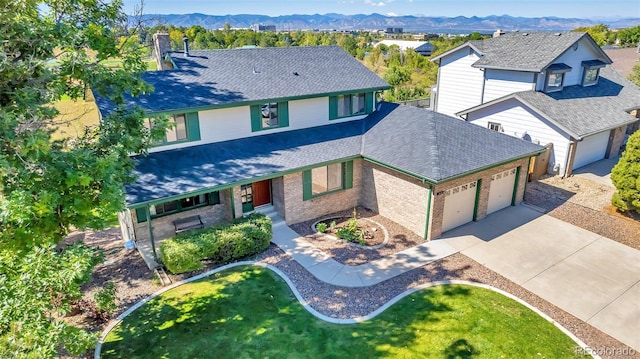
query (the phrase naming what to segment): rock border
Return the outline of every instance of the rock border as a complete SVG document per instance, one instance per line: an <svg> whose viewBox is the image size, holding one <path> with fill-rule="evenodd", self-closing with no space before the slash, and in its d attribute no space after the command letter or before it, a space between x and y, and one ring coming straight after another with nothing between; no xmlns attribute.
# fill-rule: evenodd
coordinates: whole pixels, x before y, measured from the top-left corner
<svg viewBox="0 0 640 359"><path fill-rule="evenodd" d="M559 323L535 307L523 300L503 290L484 284L475 282L460 280L448 280L426 283L402 292L374 311L364 316L354 318L344 319L330 317L323 314L314 309L301 295L287 275L272 265L263 262L247 261L240 261L242 262L231 263L175 283L167 287L161 289L138 302L121 314L104 329L98 340L94 353L94 359L100 359L101 348L104 341L111 330L125 318L143 305L158 296L181 285L201 279L231 268L242 266L256 266L265 268L270 270L282 278L292 291L299 302L308 312L317 318L335 324L353 324L372 319L380 314L403 298L420 290L439 285L460 284L473 286L491 290L512 299L530 309L547 321L551 323L567 335L582 349L584 353L589 353L593 358L600 359L601 357L589 349L587 345Z"/></svg>
<svg viewBox="0 0 640 359"><path fill-rule="evenodd" d="M367 246L361 245L357 243L346 241L330 234L318 232L316 225L321 222L331 219L338 218L343 218L341 217L325 217L315 222L311 225L311 229L316 233L322 234L324 236L340 242L347 243L348 245L369 250L376 250L381 248L387 245L389 241L389 234L386 228L381 224L373 220L366 218L357 218L360 220L364 220L372 223L380 227L384 235L384 239L382 243L372 246Z"/></svg>

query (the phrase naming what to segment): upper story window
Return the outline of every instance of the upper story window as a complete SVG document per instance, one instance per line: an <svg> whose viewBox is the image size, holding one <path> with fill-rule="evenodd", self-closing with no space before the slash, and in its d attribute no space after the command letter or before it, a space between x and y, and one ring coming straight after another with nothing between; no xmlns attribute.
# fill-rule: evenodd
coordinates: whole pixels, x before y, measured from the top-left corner
<svg viewBox="0 0 640 359"><path fill-rule="evenodd" d="M251 105L250 112L251 110L251 127L253 132L283 127L288 127L289 123L288 114L288 102L270 102L257 105Z"/></svg>
<svg viewBox="0 0 640 359"><path fill-rule="evenodd" d="M309 170L303 171L303 200L307 200L353 187L353 161L346 161L348 162L335 163L324 166L317 167Z"/></svg>
<svg viewBox="0 0 640 359"><path fill-rule="evenodd" d="M329 110L330 114L329 118L330 120L349 117L359 115L370 113L373 107L373 93L357 93L353 94L347 94L335 96L331 96L329 99Z"/></svg>
<svg viewBox="0 0 640 359"><path fill-rule="evenodd" d="M582 82L582 86L589 86L594 85L598 83L599 75L599 69L607 65L599 60L591 60L589 61L583 61L582 64L583 71Z"/></svg>
<svg viewBox="0 0 640 359"><path fill-rule="evenodd" d="M571 71L571 67L565 64L562 63L558 64L554 64L548 67L546 71L546 75L544 91L547 92L551 92L558 91L562 90L564 83L564 79L565 73Z"/></svg>
<svg viewBox="0 0 640 359"><path fill-rule="evenodd" d="M169 124L169 128L167 128L165 137L154 144L158 146L175 143L200 140L200 136L198 114L194 112L195 113L172 114L168 120ZM150 129L153 125L153 119L146 119L145 126Z"/></svg>
<svg viewBox="0 0 640 359"><path fill-rule="evenodd" d="M500 132L504 132L504 131L501 124L499 123L492 122L488 122L488 128L495 131Z"/></svg>

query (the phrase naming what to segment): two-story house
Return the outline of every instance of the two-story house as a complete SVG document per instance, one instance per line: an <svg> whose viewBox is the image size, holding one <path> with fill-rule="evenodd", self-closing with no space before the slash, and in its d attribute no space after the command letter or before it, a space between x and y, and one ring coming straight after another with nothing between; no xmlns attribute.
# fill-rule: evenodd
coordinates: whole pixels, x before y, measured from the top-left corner
<svg viewBox="0 0 640 359"><path fill-rule="evenodd" d="M640 102L640 91L636 86L608 67L612 61L597 45L588 34L579 32L545 33L514 32L485 40L471 41L431 59L439 64L437 85L434 89L432 106L435 111L452 116L458 116L469 122L543 145L553 144L548 171L569 177L572 170L604 158L617 155L626 135L638 129Z"/></svg>
<svg viewBox="0 0 640 359"><path fill-rule="evenodd" d="M165 140L144 156L135 156L135 182L125 187L128 210L119 215L125 238L151 242L173 236L183 219L196 217L206 225L227 221L264 206L271 207L290 225L338 211L363 206L384 215L425 238L436 238L444 231L522 201L529 159L544 151L543 147L470 124L432 111L388 103L378 103L376 93L388 88L388 84L338 47L292 47L170 52L162 49L168 35L156 34L156 52L161 54L160 63L165 70L146 73L143 78L155 87L155 92L128 100L145 108L151 114L170 114L175 126L167 132ZM96 98L103 116L112 110L111 102L98 94Z"/></svg>

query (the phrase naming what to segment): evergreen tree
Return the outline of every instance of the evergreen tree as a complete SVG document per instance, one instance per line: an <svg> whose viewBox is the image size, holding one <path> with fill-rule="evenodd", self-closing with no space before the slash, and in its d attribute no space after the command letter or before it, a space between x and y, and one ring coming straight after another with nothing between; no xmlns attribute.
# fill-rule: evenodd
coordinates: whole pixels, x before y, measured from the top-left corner
<svg viewBox="0 0 640 359"><path fill-rule="evenodd" d="M612 204L619 210L623 212L631 211L635 211L640 215L640 131L637 131L629 137L626 147L619 161L612 170L611 179L617 191L612 198Z"/></svg>

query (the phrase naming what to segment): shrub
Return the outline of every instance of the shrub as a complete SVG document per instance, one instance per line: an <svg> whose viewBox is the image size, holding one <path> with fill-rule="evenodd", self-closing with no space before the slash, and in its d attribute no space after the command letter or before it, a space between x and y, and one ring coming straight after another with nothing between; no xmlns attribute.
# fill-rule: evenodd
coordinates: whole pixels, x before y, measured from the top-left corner
<svg viewBox="0 0 640 359"><path fill-rule="evenodd" d="M200 249L196 244L196 243L174 239L168 239L163 241L160 247L161 260L170 272L177 273L175 274L193 271L202 268L202 264L200 261Z"/></svg>
<svg viewBox="0 0 640 359"><path fill-rule="evenodd" d="M96 304L96 308L100 311L110 315L117 309L116 300L116 288L113 282L107 282L104 287L97 291L94 295L94 300Z"/></svg>
<svg viewBox="0 0 640 359"><path fill-rule="evenodd" d="M364 238L364 230L359 229L358 225L357 220L356 210L354 208L352 217L348 221L346 225L337 229L336 234L340 238L350 242L361 242Z"/></svg>
<svg viewBox="0 0 640 359"><path fill-rule="evenodd" d="M620 211L624 212L633 210L640 214L640 131L637 131L629 137L626 147L619 161L612 170L611 175L611 180L617 191L612 198L612 204Z"/></svg>
<svg viewBox="0 0 640 359"><path fill-rule="evenodd" d="M234 260L263 251L268 247L272 237L271 219L261 214L255 213L230 223L220 225L202 230L186 232L173 239L165 240L160 247L161 260L172 273L184 273L202 268L201 260L208 259L218 262L225 262Z"/></svg>
<svg viewBox="0 0 640 359"><path fill-rule="evenodd" d="M316 225L316 230L321 233L325 233L327 229L327 224L323 222L321 222Z"/></svg>

